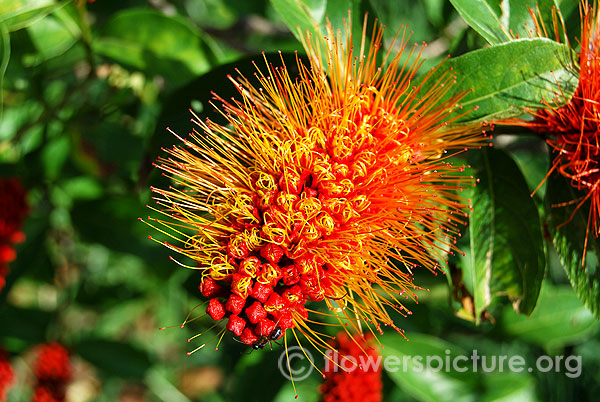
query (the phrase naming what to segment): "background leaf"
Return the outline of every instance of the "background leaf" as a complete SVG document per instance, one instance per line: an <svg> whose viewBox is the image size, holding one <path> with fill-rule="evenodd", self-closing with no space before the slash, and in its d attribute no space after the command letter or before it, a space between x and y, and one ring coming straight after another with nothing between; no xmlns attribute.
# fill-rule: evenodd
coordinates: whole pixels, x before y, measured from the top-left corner
<svg viewBox="0 0 600 402"><path fill-rule="evenodd" d="M546 208L548 220L548 229L551 234L553 242L569 279L578 296L593 313L596 317L600 319L600 240L590 231L588 236L587 253L585 257L585 266L583 263L585 238L588 222L589 201L583 204L579 210L575 212L577 203L565 206L563 204L577 199L582 196L570 184L567 179L558 174L554 174L548 180L546 194Z"/></svg>
<svg viewBox="0 0 600 402"><path fill-rule="evenodd" d="M94 51L135 68L147 71L151 74L166 74L170 81L178 85L193 77L207 71L215 60L210 49L201 38L200 32L180 17L170 17L151 9L139 8L125 10L113 16L104 26L102 38L94 42Z"/></svg>
<svg viewBox="0 0 600 402"><path fill-rule="evenodd" d="M545 269L545 257L543 241L537 209L533 200L529 195L528 186L517 165L504 151L491 148L471 153L470 162L475 170L475 176L480 180L470 193L472 204L472 211L469 224L470 246L470 258L463 259L463 281L470 282L474 301L474 314L475 322L479 322L481 313L489 306L494 296L506 294L513 302L516 310L525 314L530 314L536 305Z"/></svg>
<svg viewBox="0 0 600 402"><path fill-rule="evenodd" d="M589 337L598 331L600 325L588 309L584 306L571 289L567 286L556 287L546 283L542 288L539 306L530 317L515 314L509 309L505 309L502 315L500 327L505 334L548 348L562 347Z"/></svg>
<svg viewBox="0 0 600 402"><path fill-rule="evenodd" d="M536 14L536 18L541 18L549 35L554 35L553 22L553 8L560 8L563 18L567 18L576 7L576 1L544 0L508 0L500 2L489 0L450 0L453 5L466 22L491 44L497 44L509 41L514 38L530 38L530 31L536 29L529 10L533 10ZM564 32L561 32L559 40L564 43ZM549 37L553 40L558 38Z"/></svg>

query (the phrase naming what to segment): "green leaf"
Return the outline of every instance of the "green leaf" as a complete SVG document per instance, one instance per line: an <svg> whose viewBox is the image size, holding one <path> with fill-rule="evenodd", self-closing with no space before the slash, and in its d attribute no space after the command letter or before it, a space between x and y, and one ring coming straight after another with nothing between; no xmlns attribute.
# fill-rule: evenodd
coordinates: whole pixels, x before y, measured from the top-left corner
<svg viewBox="0 0 600 402"><path fill-rule="evenodd" d="M491 44L497 44L509 41L514 37L526 38L530 37L530 31L536 27L529 11L538 9L540 14L535 17L541 18L548 33L552 39L558 39L553 37L554 33L552 11L552 7L560 8L565 19L573 10L576 2L555 0L506 0L501 2L488 0L450 0L453 5L466 22ZM564 42L564 32L560 33L560 40Z"/></svg>
<svg viewBox="0 0 600 402"><path fill-rule="evenodd" d="M77 39L65 24L64 22L52 15L50 15L27 28L32 41L42 58L45 60L64 54L70 47L74 45Z"/></svg>
<svg viewBox="0 0 600 402"><path fill-rule="evenodd" d="M513 301L515 309L520 313L531 314L536 305L545 269L545 257L543 240L537 208L529 193L527 183L515 162L503 151L491 148L472 153L470 163L476 170L475 175L480 181L471 192L472 204L473 208L469 224L470 246L470 263L468 267L463 267L463 280L472 282L475 320L478 324L481 313L491 304L493 296L506 295Z"/></svg>
<svg viewBox="0 0 600 402"><path fill-rule="evenodd" d="M537 400L536 395L536 382L533 376L520 373L496 372L492 372L487 374L483 377L485 386L487 392L482 395L481 401L488 402L508 402L517 400L526 401L533 401Z"/></svg>
<svg viewBox="0 0 600 402"><path fill-rule="evenodd" d="M2 51L1 53L2 57L0 63L0 122L4 121L3 120L4 108L4 78L7 70L10 57L10 36L6 27L3 23L0 22L0 44L2 45L1 49Z"/></svg>
<svg viewBox="0 0 600 402"><path fill-rule="evenodd" d="M86 339L71 346L73 350L83 358L108 374L128 378L142 379L150 366L150 360L147 354L143 351L129 344L113 341L101 339Z"/></svg>
<svg viewBox="0 0 600 402"><path fill-rule="evenodd" d="M411 334L408 342L394 333L381 336L380 340L385 346L381 352L388 365L385 369L390 378L404 391L420 401L473 401L478 379L469 372L460 372L449 370L436 370L437 361L433 360L429 369L426 364L426 357L439 357L444 360L448 356L451 360L458 355L467 356L467 352L457 346L435 337L422 334Z"/></svg>
<svg viewBox="0 0 600 402"><path fill-rule="evenodd" d="M3 0L0 3L0 23L4 24L10 32L25 28L40 20L53 11L58 8L64 6L68 2L58 3L53 0Z"/></svg>
<svg viewBox="0 0 600 402"><path fill-rule="evenodd" d="M582 194L577 192L564 177L558 174L554 174L548 179L546 194L546 212L548 220L548 228L551 234L554 245L569 279L578 296L593 313L600 320L600 240L593 235L591 225L587 237L587 250L585 258L585 267L583 262L585 241L588 228L588 216L590 209L590 201L585 202L576 212L578 203L563 206L567 203L581 198Z"/></svg>
<svg viewBox="0 0 600 402"><path fill-rule="evenodd" d="M508 307L503 311L499 326L505 334L548 348L559 347L575 343L587 338L597 331L600 325L589 311L576 296L569 286L555 287L545 282L541 292L539 304L535 312L529 317L518 315Z"/></svg>
<svg viewBox="0 0 600 402"><path fill-rule="evenodd" d="M424 90L441 83L437 81L450 71L455 77L455 81L445 98L457 93L469 92L460 102L462 109L455 112L455 116L467 110L473 110L458 121L476 121L507 118L522 114L525 108L538 108L542 100L556 99L560 102L567 102L575 91L578 81L570 64L570 49L566 46L550 40L537 38L539 39L522 39L474 51L459 57L447 60L424 84Z"/></svg>
<svg viewBox="0 0 600 402"><path fill-rule="evenodd" d="M423 1L414 2L398 1L374 0L369 1L377 15L379 21L387 27L384 33L387 47L394 40L397 31L407 26L412 35L410 41L415 43L433 40L434 35L431 31L431 27L428 21L427 9Z"/></svg>
<svg viewBox="0 0 600 402"><path fill-rule="evenodd" d="M46 176L51 179L55 179L59 174L70 154L71 150L71 144L69 136L62 136L52 140L46 145L42 151L42 155L41 156Z"/></svg>
<svg viewBox="0 0 600 402"><path fill-rule="evenodd" d="M481 1L473 0L450 0L453 5L466 22L485 38L490 44L495 44L511 40L510 34L504 29L505 25L501 19L502 10L496 2L492 3L488 0Z"/></svg>
<svg viewBox="0 0 600 402"><path fill-rule="evenodd" d="M102 37L94 40L92 44L94 49L98 53L135 68L147 71L152 74L163 75L179 84L193 77L207 71L211 66L211 60L215 58L198 31L182 18L176 16L170 17L151 9L137 8L123 10L113 16L104 26Z"/></svg>
<svg viewBox="0 0 600 402"><path fill-rule="evenodd" d="M284 22L299 41L305 32L309 32L315 34L319 34L319 26L324 15L326 0L307 1L297 0L271 0L271 3L276 11L278 12Z"/></svg>
<svg viewBox="0 0 600 402"><path fill-rule="evenodd" d="M326 35L325 24L328 20L336 32L339 31L342 35L345 34L345 25L348 19L349 11L352 22L353 45L358 49L362 37L363 15L360 5L360 0L271 0L271 4L279 14L284 22L299 41L308 31L316 39Z"/></svg>

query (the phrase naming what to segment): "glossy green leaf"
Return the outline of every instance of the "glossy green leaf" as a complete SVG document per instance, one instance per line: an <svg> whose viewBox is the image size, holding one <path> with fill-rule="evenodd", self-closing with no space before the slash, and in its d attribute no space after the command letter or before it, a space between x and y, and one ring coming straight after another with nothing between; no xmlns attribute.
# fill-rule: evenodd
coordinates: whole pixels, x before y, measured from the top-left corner
<svg viewBox="0 0 600 402"><path fill-rule="evenodd" d="M475 171L474 175L481 181L471 190L472 212L469 225L470 245L470 259L468 268L463 269L463 281L471 281L474 303L475 322L479 321L480 315L490 304L494 296L507 295L513 302L516 311L529 315L536 305L545 269L545 257L543 240L537 208L529 193L528 185L514 160L503 151L491 148L472 153L470 162Z"/></svg>
<svg viewBox="0 0 600 402"><path fill-rule="evenodd" d="M43 59L48 59L59 56L66 52L78 40L74 34L61 19L57 18L53 15L50 15L27 28L32 41Z"/></svg>
<svg viewBox="0 0 600 402"><path fill-rule="evenodd" d="M179 83L208 70L211 64L212 53L201 37L200 33L181 17L170 17L151 9L127 9L113 16L104 27L102 37L92 43L93 48L98 53L135 68L148 71L153 74L162 74Z"/></svg>
<svg viewBox="0 0 600 402"><path fill-rule="evenodd" d="M546 194L546 212L548 220L548 228L551 234L554 245L569 279L578 296L593 313L596 317L600 319L600 240L594 236L590 226L587 238L587 253L583 261L590 206L589 201L582 204L578 211L574 211L579 203L565 204L580 198L582 194L578 193L563 176L555 174L548 179Z"/></svg>
<svg viewBox="0 0 600 402"><path fill-rule="evenodd" d="M506 0L501 2L489 0L450 0L453 5L466 22L491 44L497 44L509 41L515 37L526 38L530 37L530 32L535 26L529 10L539 10L539 15L535 15L537 19L541 18L551 39L555 39L552 16L552 7L560 7L562 13L565 18L572 12L576 5L575 1L545 0ZM559 32L560 40L564 42L564 32Z"/></svg>
<svg viewBox="0 0 600 402"><path fill-rule="evenodd" d="M326 0L307 1L299 0L271 0L271 4L281 17L292 33L300 40L305 32L309 32L315 34L319 34L319 26L322 20L327 2Z"/></svg>
<svg viewBox="0 0 600 402"><path fill-rule="evenodd" d="M504 25L501 16L502 11L497 2L470 0L450 0L451 2L465 21L479 33L490 43L494 44L509 41L511 38L508 32L503 29Z"/></svg>
<svg viewBox="0 0 600 402"><path fill-rule="evenodd" d="M361 9L359 0L271 0L271 3L295 37L300 41L304 35L308 32L318 38L326 34L325 25L328 20L335 31L345 35L345 25L348 19L349 13L352 20L352 30L354 46L359 46L362 34L363 16L363 10Z"/></svg>
<svg viewBox="0 0 600 402"><path fill-rule="evenodd" d="M395 37L397 31L407 27L412 34L410 40L415 43L434 40L433 35L430 31L426 6L423 2L390 1L382 0L369 0L378 18L386 27L384 34L387 47Z"/></svg>
<svg viewBox="0 0 600 402"><path fill-rule="evenodd" d="M408 342L394 333L381 336L380 340L385 346L381 352L387 363L386 372L395 383L404 391L420 401L473 401L477 385L477 378L468 372L463 372L440 370L436 370L437 361L433 360L428 368L426 363L427 356L445 359L448 355L452 360L456 355L468 356L467 352L461 348L438 338L422 334L410 334Z"/></svg>
<svg viewBox="0 0 600 402"><path fill-rule="evenodd" d="M557 98L560 102L570 98L575 90L578 82L570 64L570 49L566 46L547 39L519 39L517 40L474 51L459 57L447 60L436 73L425 82L424 87L428 88L434 85L441 85L438 81L445 74L452 73L456 80L447 95L468 92L461 102L462 108L454 112L455 116L466 111L472 110L466 115L457 120L463 122L507 118L522 114L525 108L539 108L541 100Z"/></svg>
<svg viewBox="0 0 600 402"><path fill-rule="evenodd" d="M541 292L539 305L530 317L515 314L510 308L506 308L503 312L499 326L505 334L545 347L559 347L581 341L596 332L600 326L591 313L581 302L570 287L566 286L558 287L545 283Z"/></svg>
<svg viewBox="0 0 600 402"><path fill-rule="evenodd" d="M66 4L66 2L58 2L54 0L2 0L0 3L0 23L3 23L10 32L25 28L42 19L56 9Z"/></svg>

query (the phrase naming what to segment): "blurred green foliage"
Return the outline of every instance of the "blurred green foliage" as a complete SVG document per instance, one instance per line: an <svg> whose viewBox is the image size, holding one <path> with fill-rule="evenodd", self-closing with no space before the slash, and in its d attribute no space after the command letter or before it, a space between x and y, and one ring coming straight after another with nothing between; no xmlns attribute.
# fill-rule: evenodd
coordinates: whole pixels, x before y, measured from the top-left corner
<svg viewBox="0 0 600 402"><path fill-rule="evenodd" d="M461 16L471 15L469 1L422 0L405 2L381 0L184 0L120 1L3 0L0 4L0 99L0 176L20 176L28 190L32 210L24 229L28 240L20 246L5 288L0 294L0 343L12 354L20 379L9 395L9 402L30 399L31 355L27 353L35 344L56 339L74 351L77 376L69 392L70 400L228 401L292 401L294 392L277 368L280 347L250 354L227 335L218 353L210 348L187 357L188 338L210 326L209 320L199 320L180 330L176 325L199 303L198 276L169 262L168 251L147 239L150 230L136 219L150 212L144 205L151 202L148 186L165 181L151 166L161 148L177 141L164 129L168 125L181 134L191 130L189 107L203 116L219 119L209 103L212 90L227 98L236 93L226 76L239 70L250 76L263 58L278 64L278 49L286 60L293 60L293 51L302 49L291 26L313 29L311 23L323 23L328 15L335 25L351 10L356 29L366 11L388 26L385 43L390 45L396 30L406 23L414 32L411 42L427 41L425 70L449 54L456 56L484 47L485 41L506 42L500 30L481 35L490 13L467 25ZM491 179L485 185L509 194L513 210L496 207L483 186L479 195L504 225L512 214L516 224L537 228L530 255L514 227L512 239L493 245L505 257L520 246L538 270L516 272L512 261L498 261L492 274L500 281L528 274L514 294L494 287L493 298L481 303L477 267L452 260L447 282L428 273L418 273L415 282L430 290L422 292L410 318L398 318L410 342L392 331L382 337L385 354L418 355L454 353L520 354L532 360L541 354L582 356L582 375L571 379L562 372L490 373L386 373L384 394L388 401L499 400L594 400L600 391L600 342L598 322L577 297L560 264L561 258L578 258L581 253L555 255L547 230L542 188L532 200L528 195L546 174L548 155L541 139L504 136L496 145L505 151L492 151L482 158L497 164L499 183ZM315 401L320 377L316 374L297 384L301 401ZM517 315L507 295L517 297L531 290L536 294L521 301L527 313L535 306L542 276L545 282L532 317ZM482 219L464 238L465 260L474 252L468 241L490 229ZM562 1L570 33L577 32L578 20L572 2ZM476 318L469 317L462 295L475 295ZM486 67L504 65L497 52L486 58ZM500 183L515 172L519 183L513 188ZM468 86L476 86L478 78L467 68ZM569 235L559 231L553 234L568 247ZM490 108L496 112L512 103L505 102ZM555 62L542 57L535 60L540 65ZM521 221L514 211L527 210ZM171 325L177 327L159 332L158 327ZM560 200L549 183L552 199ZM552 223L563 221L565 217L553 217ZM599 266L594 255L588 264Z"/></svg>

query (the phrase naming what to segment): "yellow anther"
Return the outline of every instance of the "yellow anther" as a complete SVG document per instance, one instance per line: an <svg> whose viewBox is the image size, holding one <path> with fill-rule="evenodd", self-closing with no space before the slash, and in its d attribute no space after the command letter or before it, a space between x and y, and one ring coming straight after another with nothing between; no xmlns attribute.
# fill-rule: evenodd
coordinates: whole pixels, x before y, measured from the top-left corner
<svg viewBox="0 0 600 402"><path fill-rule="evenodd" d="M282 192L279 192L276 199L277 205L287 211L291 211L292 210L295 203L299 198L297 195L281 191Z"/></svg>
<svg viewBox="0 0 600 402"><path fill-rule="evenodd" d="M269 191L273 191L277 189L277 184L274 177L271 175L267 173L263 172L260 172L258 180L257 178L256 184L257 188L262 190L265 192Z"/></svg>
<svg viewBox="0 0 600 402"><path fill-rule="evenodd" d="M266 264L264 271L258 276L257 281L262 284L266 285L271 283L272 281L277 279L279 275L278 271L276 270L274 266L270 264Z"/></svg>
<svg viewBox="0 0 600 402"><path fill-rule="evenodd" d="M247 297L249 291L252 284L252 278L248 277L243 277L235 284L235 289L239 295L243 297Z"/></svg>
<svg viewBox="0 0 600 402"><path fill-rule="evenodd" d="M250 258L243 260L241 264L240 265L240 272L247 275L252 278L256 277L258 273L258 269L260 265L260 261L255 257L250 257Z"/></svg>
<svg viewBox="0 0 600 402"><path fill-rule="evenodd" d="M320 236L320 233L318 229L313 223L309 222L304 226L303 232L302 230L302 235L306 240L311 241L317 240Z"/></svg>
<svg viewBox="0 0 600 402"><path fill-rule="evenodd" d="M321 201L317 198L312 197L310 198L304 198L299 201L296 206L297 210L304 212L306 219L309 219L317 214L321 210L322 206Z"/></svg>
<svg viewBox="0 0 600 402"><path fill-rule="evenodd" d="M353 206L356 211L360 212L364 210L370 206L372 202L368 199L366 195L360 195L352 199Z"/></svg>
<svg viewBox="0 0 600 402"><path fill-rule="evenodd" d="M335 222L333 218L327 213L322 211L316 219L316 222L320 229L328 236L332 234L334 232L335 228Z"/></svg>

